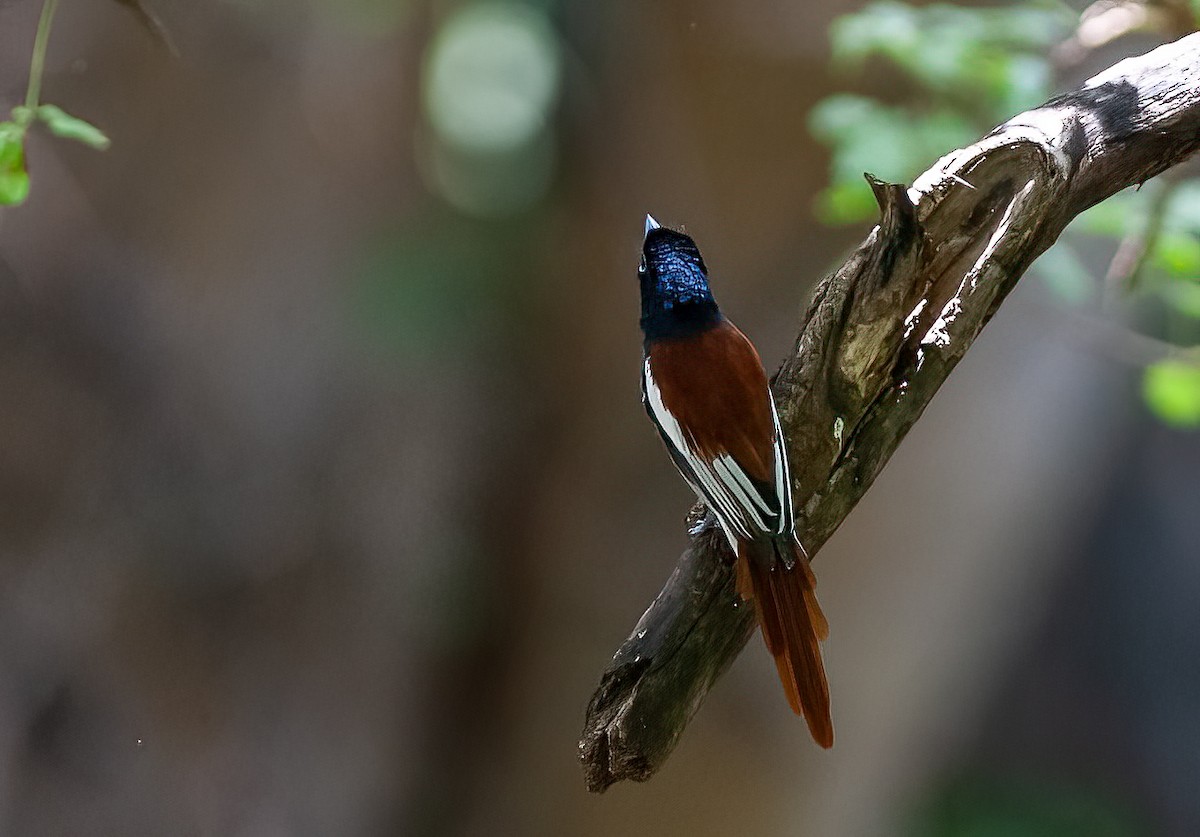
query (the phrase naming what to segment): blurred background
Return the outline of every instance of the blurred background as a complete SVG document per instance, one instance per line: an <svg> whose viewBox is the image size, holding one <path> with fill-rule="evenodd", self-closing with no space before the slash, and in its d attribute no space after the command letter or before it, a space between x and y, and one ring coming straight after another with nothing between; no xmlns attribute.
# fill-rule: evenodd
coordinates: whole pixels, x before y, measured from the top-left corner
<svg viewBox="0 0 1200 837"><path fill-rule="evenodd" d="M13 835L1191 835L1200 827L1200 376L1187 347L1200 342L1200 193L1182 172L1094 210L1020 284L815 565L833 636L826 647L839 743L822 753L788 709L757 639L715 688L660 775L595 796L585 792L575 749L585 707L602 669L675 565L691 500L642 412L636 271L644 212L691 232L704 250L718 298L772 367L789 349L813 286L872 226L864 171L902 180L1021 109L1195 26L1186 4L1112 3L1098 10L1041 1L972 9L849 2L416 2L412 0L149 0L178 57L126 2L62 2L49 43L41 99L97 125L113 142L103 154L35 127L27 136L28 200L0 210L0 830ZM24 101L40 2L0 0L0 113Z"/></svg>

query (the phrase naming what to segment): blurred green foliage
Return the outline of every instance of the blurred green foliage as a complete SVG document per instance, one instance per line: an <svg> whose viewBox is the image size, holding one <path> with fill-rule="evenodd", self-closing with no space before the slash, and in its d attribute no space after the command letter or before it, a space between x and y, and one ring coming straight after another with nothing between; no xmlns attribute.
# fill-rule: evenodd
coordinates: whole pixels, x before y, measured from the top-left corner
<svg viewBox="0 0 1200 837"><path fill-rule="evenodd" d="M810 113L810 127L814 134L833 149L831 185L820 195L818 208L821 218L828 223L848 223L869 219L877 210L877 205L862 176L865 170L890 183L910 180L943 152L973 141L979 134L970 121L950 107L934 107L917 119L905 108L887 106L864 95L841 94L825 98Z"/></svg>
<svg viewBox="0 0 1200 837"><path fill-rule="evenodd" d="M1064 29L1069 17L1060 6L1049 10L1019 7L996 9L967 9L945 5L934 5L915 9L896 2L884 2L868 7L859 15L841 19L832 29L835 61L845 68L861 68L867 59L878 54L891 60L913 81L984 116L1021 109L1042 100L1049 87L1050 71L1042 55ZM887 27L888 36L880 38L881 27Z"/></svg>
<svg viewBox="0 0 1200 837"><path fill-rule="evenodd" d="M1192 427L1200 425L1200 365L1174 360L1163 360L1149 366L1146 370L1143 383L1144 395L1148 404L1163 420L1172 425Z"/></svg>
<svg viewBox="0 0 1200 837"><path fill-rule="evenodd" d="M830 29L834 70L869 84L878 71L900 79L899 91L890 102L859 93L838 93L819 102L810 113L810 129L831 151L830 185L818 196L817 215L828 224L857 223L872 219L878 209L862 176L865 171L890 182L910 182L945 153L970 144L1001 122L1050 98L1057 89L1052 49L1069 38L1079 23L1080 14L1059 0L1026 0L1002 7L969 7L946 4L915 6L892 0L877 0L855 13L837 19ZM1162 420L1176 426L1200 426L1200 362L1200 180L1171 175L1125 191L1082 214L1033 268L1064 304L1077 307L1101 305L1114 282L1125 292L1129 307L1143 315L1138 327L1163 344L1170 361L1147 368L1144 389L1146 403ZM1116 251L1119 242L1128 263L1096 264L1096 253ZM1193 7L1200 15L1200 0L1193 0Z"/></svg>
<svg viewBox="0 0 1200 837"><path fill-rule="evenodd" d="M1112 794L1103 794L1095 790L1049 781L1035 783L1027 779L1017 780L1006 777L961 778L946 785L915 817L909 832L914 837L1131 837L1147 833L1147 829L1130 815Z"/></svg>
<svg viewBox="0 0 1200 837"><path fill-rule="evenodd" d="M821 101L811 113L811 127L816 136L830 146L832 154L832 183L819 199L821 216L832 223L867 220L876 208L861 178L864 170L894 182L910 181L944 153L973 141L999 122L1048 98L1053 85L1048 49L1068 35L1077 16L1059 2L1031 2L1004 8L967 8L945 4L917 7L890 0L880 0L835 21L830 29L834 69L847 76L863 74L873 58L901 73L909 93L904 102L890 106L866 96L839 94Z"/></svg>
<svg viewBox="0 0 1200 837"><path fill-rule="evenodd" d="M495 352L505 330L503 318L522 301L514 298L520 285L513 276L523 232L514 224L480 222L449 211L431 212L401 227L382 230L364 244L365 260L351 272L354 280L349 313L359 333L374 346L414 364L436 363L482 352Z"/></svg>

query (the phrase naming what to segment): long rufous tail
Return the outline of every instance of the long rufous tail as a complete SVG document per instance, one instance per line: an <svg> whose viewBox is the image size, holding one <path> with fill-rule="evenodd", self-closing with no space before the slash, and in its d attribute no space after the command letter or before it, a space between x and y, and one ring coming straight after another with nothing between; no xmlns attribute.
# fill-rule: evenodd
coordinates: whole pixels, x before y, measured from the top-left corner
<svg viewBox="0 0 1200 837"><path fill-rule="evenodd" d="M814 740L824 748L832 747L833 735L829 693L819 643L828 637L828 624L815 596L815 579L806 557L794 540L787 541L755 541L738 544L737 583L739 593L744 600L753 600L766 645L775 660L781 682L793 711L803 716ZM779 551L789 549L789 542L794 554L787 556L788 567Z"/></svg>

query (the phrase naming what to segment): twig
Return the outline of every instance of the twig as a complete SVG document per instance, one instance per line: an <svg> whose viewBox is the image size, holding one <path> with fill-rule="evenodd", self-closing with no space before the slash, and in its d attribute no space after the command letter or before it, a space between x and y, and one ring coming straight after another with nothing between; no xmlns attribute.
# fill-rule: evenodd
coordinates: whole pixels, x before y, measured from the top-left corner
<svg viewBox="0 0 1200 837"><path fill-rule="evenodd" d="M1168 172L1162 176L1161 181L1147 208L1144 226L1122 238L1105 274L1104 283L1104 296L1108 299L1113 299L1119 294L1137 289L1148 256L1152 253L1162 232L1164 217L1172 196L1181 180Z"/></svg>
<svg viewBox="0 0 1200 837"><path fill-rule="evenodd" d="M58 0L45 0L40 16L36 33L30 68L30 74L26 94L25 107L31 114L37 110L40 100L41 87L50 32L57 5Z"/></svg>
<svg viewBox="0 0 1200 837"><path fill-rule="evenodd" d="M166 48L173 58L180 58L180 53L169 31L159 18L148 8L142 0L114 0L119 4L128 7L140 25L153 37Z"/></svg>

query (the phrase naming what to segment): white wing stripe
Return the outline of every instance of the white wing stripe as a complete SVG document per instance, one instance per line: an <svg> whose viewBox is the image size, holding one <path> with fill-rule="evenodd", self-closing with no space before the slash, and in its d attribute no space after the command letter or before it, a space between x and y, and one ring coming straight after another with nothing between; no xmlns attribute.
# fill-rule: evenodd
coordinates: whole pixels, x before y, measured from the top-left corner
<svg viewBox="0 0 1200 837"><path fill-rule="evenodd" d="M783 534L791 531L793 527L793 515L791 493L790 471L786 452L783 447L783 436L773 396L770 397L772 414L775 430L775 441L774 445L776 480L776 492L780 500L780 508L778 534Z"/></svg>
<svg viewBox="0 0 1200 837"><path fill-rule="evenodd" d="M650 366L650 359L646 358L644 366L645 389L647 400L657 423L674 448L686 460L700 486L693 484L693 489L697 490L700 498L712 508L732 546L736 547L736 534L749 538L749 530L728 490L719 482L710 465L704 462L695 455L691 444L685 438L683 429L662 401L661 392L654 381Z"/></svg>
<svg viewBox="0 0 1200 837"><path fill-rule="evenodd" d="M738 502L739 506L746 514L750 515L755 527L760 531L768 531L769 527L754 505L766 506L757 493L742 470L732 458L727 455L720 455L713 461L712 466L726 488L732 491ZM769 513L771 509L765 509Z"/></svg>
<svg viewBox="0 0 1200 837"><path fill-rule="evenodd" d="M650 360L647 356L644 366L644 375L647 397L654 415L660 426L677 450L686 454L689 450L683 436L682 428L672 414L665 408L660 391L653 379L650 367Z"/></svg>
<svg viewBox="0 0 1200 837"><path fill-rule="evenodd" d="M750 533L737 505L712 469L685 449L683 454L703 482L703 499L709 503L728 532L732 531L749 538Z"/></svg>
<svg viewBox="0 0 1200 837"><path fill-rule="evenodd" d="M763 498L761 494L751 481L745 472L732 457L727 454L722 454L714 464L723 464L729 475L737 484L739 496L746 500L747 509L753 510L751 504L758 506L765 514L774 516L775 512Z"/></svg>
<svg viewBox="0 0 1200 837"><path fill-rule="evenodd" d="M666 407L651 371L650 360L647 356L644 366L644 378L646 398L652 414L670 444L688 465L693 474L683 474L702 500L711 507L731 544L735 546L736 536L751 537L751 531L768 532L773 527L767 522L771 517L777 520L776 533L784 533L791 527L790 490L786 463L781 448L778 418L772 401L772 410L776 433L774 449L776 492L783 505L777 513L758 490L745 472L731 456L724 453L711 462L703 461L695 452L694 442Z"/></svg>

